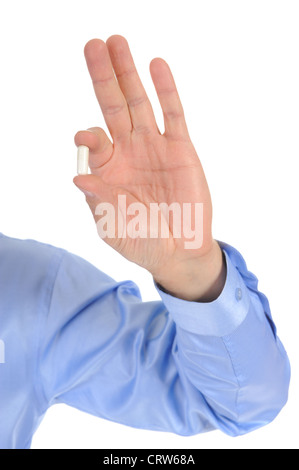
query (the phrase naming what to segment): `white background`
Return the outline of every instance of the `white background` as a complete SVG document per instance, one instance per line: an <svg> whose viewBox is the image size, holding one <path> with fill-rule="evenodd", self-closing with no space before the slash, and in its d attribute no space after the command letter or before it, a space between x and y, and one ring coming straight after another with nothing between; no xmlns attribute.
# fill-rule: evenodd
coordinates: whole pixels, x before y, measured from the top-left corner
<svg viewBox="0 0 299 470"><path fill-rule="evenodd" d="M9 236L34 239L62 247L85 258L117 280L132 279L139 285L144 301L159 298L148 273L124 259L98 238L92 217L82 195L72 183L76 170L76 148L72 139L78 130L105 125L92 88L83 53L85 42L96 37L106 40L111 34L122 34L127 38L138 70L152 102L159 126L163 130L162 115L149 73L149 61L156 56L164 58L172 69L184 107L191 137L204 167L213 198L214 210L214 237L235 246L245 257L249 269L258 276L260 290L268 296L275 322L292 364L292 378L288 403L273 423L244 437L232 438L218 431L186 438L170 434L137 430L93 417L63 405L58 405L50 409L33 439L32 448L236 448L298 448L299 391L298 310L298 241L299 75L299 2L287 0L214 1L186 0L141 1L89 0L13 1L1 1L0 11L1 85L0 89L1 149L0 190L0 231Z"/></svg>

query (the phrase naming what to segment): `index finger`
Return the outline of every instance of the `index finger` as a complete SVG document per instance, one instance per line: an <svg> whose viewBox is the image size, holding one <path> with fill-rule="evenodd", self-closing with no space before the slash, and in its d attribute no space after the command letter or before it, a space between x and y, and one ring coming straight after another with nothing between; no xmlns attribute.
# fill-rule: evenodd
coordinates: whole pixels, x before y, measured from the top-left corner
<svg viewBox="0 0 299 470"><path fill-rule="evenodd" d="M99 39L92 39L85 45L84 52L87 65L93 84L96 96L102 111L106 124L113 139L116 139L132 131L132 124L126 100L121 90L115 77L109 53L105 42Z"/></svg>

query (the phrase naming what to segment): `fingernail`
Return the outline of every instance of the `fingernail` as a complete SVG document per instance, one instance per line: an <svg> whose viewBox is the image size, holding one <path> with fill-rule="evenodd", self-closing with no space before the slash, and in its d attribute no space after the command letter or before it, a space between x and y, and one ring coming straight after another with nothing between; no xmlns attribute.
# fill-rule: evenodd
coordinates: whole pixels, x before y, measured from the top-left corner
<svg viewBox="0 0 299 470"><path fill-rule="evenodd" d="M86 196L90 198L94 198L95 196L96 195L92 193L84 190L85 191L83 191Z"/></svg>
<svg viewBox="0 0 299 470"><path fill-rule="evenodd" d="M78 188L79 189L84 193L86 197L93 198L95 197L95 194L88 191L84 189L79 187L80 186L77 186Z"/></svg>

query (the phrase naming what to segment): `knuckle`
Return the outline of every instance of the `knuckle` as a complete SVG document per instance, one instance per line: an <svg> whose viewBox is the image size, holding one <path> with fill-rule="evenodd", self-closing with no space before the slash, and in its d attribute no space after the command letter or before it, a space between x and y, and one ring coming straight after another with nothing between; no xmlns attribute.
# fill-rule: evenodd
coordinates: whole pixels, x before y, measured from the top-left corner
<svg viewBox="0 0 299 470"><path fill-rule="evenodd" d="M148 100L147 96L143 95L142 96L136 97L128 100L128 106L131 108L137 107L137 106L145 104Z"/></svg>
<svg viewBox="0 0 299 470"><path fill-rule="evenodd" d="M130 68L132 69L124 70L122 71L117 73L117 78L120 79L136 74L136 69L134 68Z"/></svg>
<svg viewBox="0 0 299 470"><path fill-rule="evenodd" d="M133 129L136 134L147 135L151 134L152 132L151 128L145 125L141 125L135 125Z"/></svg>
<svg viewBox="0 0 299 470"><path fill-rule="evenodd" d="M159 94L161 95L165 95L176 94L177 92L178 91L174 88L167 88L159 90Z"/></svg>
<svg viewBox="0 0 299 470"><path fill-rule="evenodd" d="M110 75L112 76L110 76L103 78L98 78L93 80L93 85L96 86L101 85L99 86L109 83L114 80L114 76Z"/></svg>
<svg viewBox="0 0 299 470"><path fill-rule="evenodd" d="M170 120L176 120L183 119L184 115L182 112L173 110L167 110L169 111L164 111L164 117Z"/></svg>
<svg viewBox="0 0 299 470"><path fill-rule="evenodd" d="M105 115L114 115L119 113L123 111L124 110L124 106L122 105L108 105L103 107L102 110Z"/></svg>

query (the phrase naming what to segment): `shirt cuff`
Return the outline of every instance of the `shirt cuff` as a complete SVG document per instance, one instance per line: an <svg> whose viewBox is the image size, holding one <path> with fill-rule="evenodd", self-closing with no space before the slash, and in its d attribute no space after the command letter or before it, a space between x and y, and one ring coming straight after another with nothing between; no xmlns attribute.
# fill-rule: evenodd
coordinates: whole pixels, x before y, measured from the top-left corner
<svg viewBox="0 0 299 470"><path fill-rule="evenodd" d="M205 303L188 301L177 298L161 290L158 285L154 282L156 288L163 302L176 324L183 329L190 332L202 335L209 335L221 337L231 333L242 323L248 313L250 302L249 292L237 268L230 259L229 254L232 248L234 255L237 253L240 257L240 262L244 262L243 258L235 249L224 243L218 242L225 255L227 270L225 285L219 297L213 301Z"/></svg>

